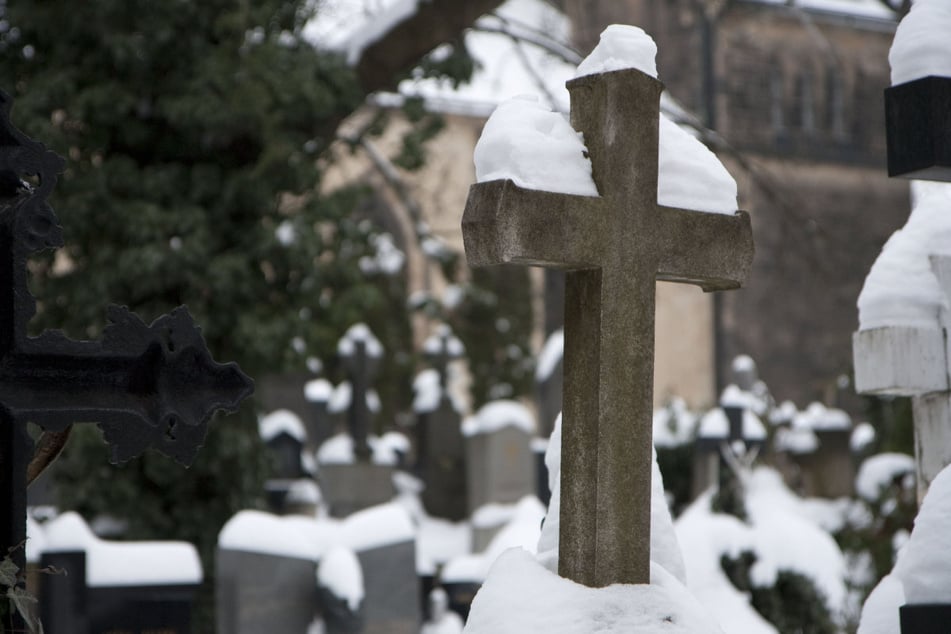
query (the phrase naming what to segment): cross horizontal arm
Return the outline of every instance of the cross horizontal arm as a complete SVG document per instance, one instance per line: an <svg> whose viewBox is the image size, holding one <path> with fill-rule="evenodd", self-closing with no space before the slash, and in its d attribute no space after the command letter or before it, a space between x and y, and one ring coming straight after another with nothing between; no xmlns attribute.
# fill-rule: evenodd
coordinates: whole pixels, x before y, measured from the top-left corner
<svg viewBox="0 0 951 634"><path fill-rule="evenodd" d="M748 279L751 271L754 249L750 219L746 212L740 211L733 215L708 213L658 206L658 213L660 217L658 237L661 242L657 279L665 281L688 283L698 285L705 291L727 290L741 287Z"/></svg>
<svg viewBox="0 0 951 634"><path fill-rule="evenodd" d="M469 264L474 267L514 263L570 270L591 269L600 266L600 245L604 238L597 233L598 223L591 222L591 216L603 211L604 203L602 198L563 194L522 188L510 180L498 180L471 185L462 222L465 250Z"/></svg>

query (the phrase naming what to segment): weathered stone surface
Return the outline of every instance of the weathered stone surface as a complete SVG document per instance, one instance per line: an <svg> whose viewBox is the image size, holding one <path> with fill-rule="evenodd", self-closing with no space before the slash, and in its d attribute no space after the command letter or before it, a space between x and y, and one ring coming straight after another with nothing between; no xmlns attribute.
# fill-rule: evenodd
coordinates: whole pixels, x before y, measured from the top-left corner
<svg viewBox="0 0 951 634"><path fill-rule="evenodd" d="M748 214L740 212L733 216L699 213L657 205L659 99L663 84L635 70L581 77L568 83L572 101L572 125L584 135L600 197L581 197L521 189L509 180L473 185L463 219L463 233L470 266L511 263L543 266L567 270L566 283L564 378L564 446L573 448L562 457L562 499L559 573L588 586L602 586L614 583L646 583L649 579L649 551L654 292L656 279L696 284L707 290L736 288L748 277L754 252Z"/></svg>

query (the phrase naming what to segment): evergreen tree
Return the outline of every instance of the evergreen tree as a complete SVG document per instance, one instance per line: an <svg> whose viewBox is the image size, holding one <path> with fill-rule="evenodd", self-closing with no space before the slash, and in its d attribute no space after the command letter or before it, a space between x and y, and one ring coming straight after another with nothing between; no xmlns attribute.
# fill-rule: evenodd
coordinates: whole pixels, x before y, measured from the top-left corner
<svg viewBox="0 0 951 634"><path fill-rule="evenodd" d="M361 274L359 258L372 253L373 226L358 213L368 193L357 188L319 197L321 152L330 144L339 121L363 102L365 95L355 72L336 56L318 53L299 37L314 2L215 0L198 2L130 0L101 0L89 3L51 2L0 4L0 86L13 96L15 125L67 158L68 164L50 201L64 226L65 248L32 261L31 285L39 305L32 329L59 328L76 338L98 337L109 301L127 305L148 321L182 303L189 307L217 360L238 362L250 376L303 368L309 356L331 357L338 337L355 321L366 321L405 367L410 338L401 282ZM258 505L267 466L257 435L253 404L247 404L237 416L215 422L194 466L188 471L154 453L120 466L107 465L108 455L95 430L78 430L57 466L61 507L79 509L88 517L105 513L127 522L126 538L185 539L199 545L207 575L198 631L210 631L214 547L220 527L238 510Z"/></svg>

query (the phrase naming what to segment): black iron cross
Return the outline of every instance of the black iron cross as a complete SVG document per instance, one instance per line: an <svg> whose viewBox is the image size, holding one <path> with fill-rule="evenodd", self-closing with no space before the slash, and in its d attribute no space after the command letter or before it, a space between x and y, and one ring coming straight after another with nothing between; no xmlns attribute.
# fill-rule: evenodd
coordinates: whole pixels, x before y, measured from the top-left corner
<svg viewBox="0 0 951 634"><path fill-rule="evenodd" d="M347 413L348 419L348 429L353 441L354 453L358 461L368 462L372 453L368 440L371 424L371 412L367 402L373 379L378 371L381 353L374 347L370 348L373 335L365 325L357 324L348 330L338 347L339 352L346 368L351 385L351 402Z"/></svg>
<svg viewBox="0 0 951 634"><path fill-rule="evenodd" d="M0 557L8 552L22 571L25 558L25 534L27 469L35 448L25 426L31 422L50 433L64 432L75 422L97 422L112 450L112 462L123 462L152 447L186 465L191 463L206 434L208 420L217 408L233 412L253 390L253 382L233 363L221 365L211 358L201 334L184 306L148 325L124 307L109 307L108 324L100 341L74 341L59 331L47 331L36 337L27 336L27 325L36 308L27 286L27 259L32 253L63 245L61 228L47 199L64 164L63 159L15 129L8 118L12 100L0 90L0 349L0 504L4 505L0 528ZM35 188L22 177L36 177Z"/></svg>

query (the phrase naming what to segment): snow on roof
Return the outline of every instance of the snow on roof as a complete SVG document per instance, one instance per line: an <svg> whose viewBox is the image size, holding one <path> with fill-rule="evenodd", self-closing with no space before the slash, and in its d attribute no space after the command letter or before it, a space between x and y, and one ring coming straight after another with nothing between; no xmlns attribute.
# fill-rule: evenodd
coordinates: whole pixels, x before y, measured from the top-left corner
<svg viewBox="0 0 951 634"><path fill-rule="evenodd" d="M533 415L523 404L512 400L496 400L488 403L478 410L476 414L465 419L462 424L463 435L470 436L495 432L509 426L523 430L527 434L531 435L535 433L536 425Z"/></svg>
<svg viewBox="0 0 951 634"><path fill-rule="evenodd" d="M302 443L306 441L306 431L301 419L293 412L286 409L278 409L265 416L259 418L258 422L259 434L262 440L269 441L273 439L282 433L285 433L298 440Z"/></svg>
<svg viewBox="0 0 951 634"><path fill-rule="evenodd" d="M589 588L558 576L541 565L526 551L514 548L504 553L492 567L487 579L473 601L466 627L467 634L521 634L525 632L544 632L548 634L570 634L595 631L607 634L627 632L663 632L671 634L723 634L680 583L658 566L652 564L650 585L615 585L600 589Z"/></svg>
<svg viewBox="0 0 951 634"><path fill-rule="evenodd" d="M891 83L896 85L933 75L938 76L951 77L951 48L948 43L951 32L951 4L946 0L916 0L912 5L910 11L901 21L897 28L892 46L889 53L889 60L891 67Z"/></svg>
<svg viewBox="0 0 951 634"><path fill-rule="evenodd" d="M564 329L557 329L550 334L546 340L538 356L535 373L535 381L540 383L546 381L553 373L559 362L562 360L564 351Z"/></svg>
<svg viewBox="0 0 951 634"><path fill-rule="evenodd" d="M327 379L319 378L310 381L305 384L304 391L305 399L311 402L329 402L334 390L333 386Z"/></svg>
<svg viewBox="0 0 951 634"><path fill-rule="evenodd" d="M255 510L240 511L228 521L219 533L218 548L267 554L318 561L333 546L344 546L358 553L411 540L416 536L410 516L404 508L397 504L387 503L357 512L344 519L326 518L313 518L301 516L278 516Z"/></svg>
<svg viewBox="0 0 951 634"><path fill-rule="evenodd" d="M168 541L113 542L97 538L80 515L74 512L67 512L45 524L43 530L45 538L42 547L45 552L82 551L86 553L86 584L91 587L197 584L202 581L202 569L196 548L188 542Z"/></svg>
<svg viewBox="0 0 951 634"><path fill-rule="evenodd" d="M838 613L844 608L847 597L845 580L846 564L843 554L828 532L816 523L814 511L800 498L786 488L780 475L772 469L761 467L754 470L748 482L746 497L747 524L732 516L713 513L710 509L712 491L702 495L675 521L675 529L684 553L687 570L688 587L719 622L724 632L742 632L746 634L775 634L776 630L750 607L748 595L736 589L726 576L720 564L721 555L735 557L747 550L754 552L758 559L750 571L754 585L774 585L778 571L789 570L809 577L825 597L831 612Z"/></svg>
<svg viewBox="0 0 951 634"><path fill-rule="evenodd" d="M395 432L387 432L381 437L370 434L366 440L372 453L371 462L378 465L396 465L399 461L399 453L408 452L409 442L405 435ZM325 440L317 450L316 455L317 462L321 465L336 464L353 464L355 459L353 438L347 432L341 432Z"/></svg>
<svg viewBox="0 0 951 634"><path fill-rule="evenodd" d="M568 94L564 84L574 74L574 65L562 57L575 55L569 45L570 25L565 15L541 0L507 0L494 14L481 17L465 35L465 45L477 64L471 81L456 87L445 81L417 76L403 81L399 87L400 95L422 97L432 109L486 116L501 101L524 92L527 86L541 87L543 92L551 95L558 109L567 110ZM304 37L316 48L344 52L352 64L368 43L414 11L416 3L409 0L321 0L316 16L304 28ZM440 47L432 54L438 56L445 47ZM554 54L545 48L551 47L562 54Z"/></svg>
<svg viewBox="0 0 951 634"><path fill-rule="evenodd" d="M792 427L797 428L804 428L819 431L844 430L850 430L852 426L851 418L845 411L835 408L829 408L818 402L813 402L803 411L796 414L792 420Z"/></svg>
<svg viewBox="0 0 951 634"><path fill-rule="evenodd" d="M790 0L752 0L764 4L769 4L790 6L812 12L823 13L895 22L895 13L878 0Z"/></svg>
<svg viewBox="0 0 951 634"><path fill-rule="evenodd" d="M939 312L948 307L948 302L930 266L929 256L936 254L951 255L951 184L914 181L912 185L913 210L905 226L893 234L886 243L867 276L857 302L860 330L889 326L906 326L924 328L939 328Z"/></svg>
<svg viewBox="0 0 951 634"><path fill-rule="evenodd" d="M891 485L897 477L915 473L914 459L909 455L897 453L882 453L870 457L863 461L856 476L855 489L859 496L868 501L873 502L877 500L881 494L882 489Z"/></svg>

